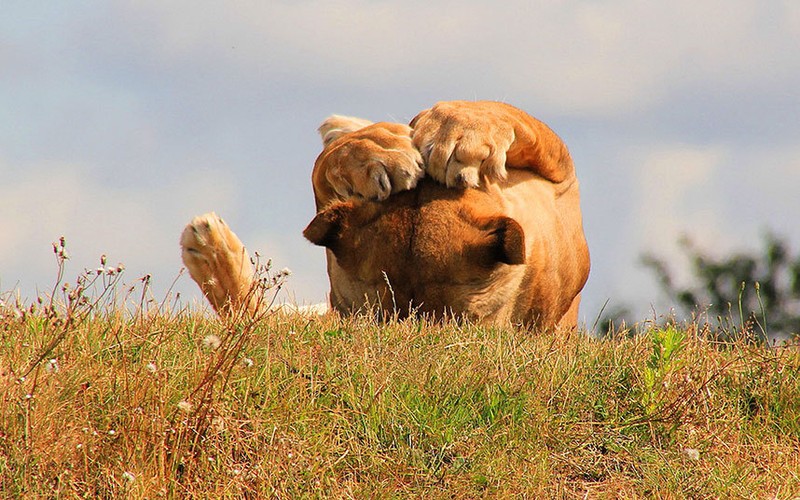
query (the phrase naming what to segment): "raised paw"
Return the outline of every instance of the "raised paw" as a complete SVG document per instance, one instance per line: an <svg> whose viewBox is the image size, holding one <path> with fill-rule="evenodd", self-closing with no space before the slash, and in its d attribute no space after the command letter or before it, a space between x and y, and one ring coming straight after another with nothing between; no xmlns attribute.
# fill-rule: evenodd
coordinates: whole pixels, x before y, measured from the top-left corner
<svg viewBox="0 0 800 500"><path fill-rule="evenodd" d="M412 122L413 131L412 135L414 145L419 149L425 162L427 174L449 187L478 187L483 176L495 180L504 180L507 175L506 167L507 153L515 139L514 127L491 107L481 103L455 101L438 103L433 107L420 113Z"/></svg>
<svg viewBox="0 0 800 500"><path fill-rule="evenodd" d="M250 298L249 294L253 280L254 271L249 257L243 244L220 217L212 212L194 218L186 227L181 235L182 259L191 276L217 312L222 315L239 311L242 306L249 307L256 302Z"/></svg>
<svg viewBox="0 0 800 500"><path fill-rule="evenodd" d="M354 197L380 201L386 199L390 194L414 188L424 175L422 157L411 141L411 128L405 125L393 123L376 123L344 134L329 142L326 148L317 160L315 171L323 175L315 175L315 188L323 192L317 184L323 182L328 185L339 199L346 199Z"/></svg>

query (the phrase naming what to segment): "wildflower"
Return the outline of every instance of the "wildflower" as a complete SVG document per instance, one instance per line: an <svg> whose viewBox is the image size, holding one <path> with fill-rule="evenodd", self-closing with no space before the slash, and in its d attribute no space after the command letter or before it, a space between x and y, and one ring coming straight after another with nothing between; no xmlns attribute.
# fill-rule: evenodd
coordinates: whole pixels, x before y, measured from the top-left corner
<svg viewBox="0 0 800 500"><path fill-rule="evenodd" d="M177 405L178 409L183 412L188 414L193 412L193 405L189 402L185 400L181 400Z"/></svg>
<svg viewBox="0 0 800 500"><path fill-rule="evenodd" d="M58 362L59 361L55 358L49 360L47 364L45 366L45 370L49 373L56 373L58 372L60 368Z"/></svg>
<svg viewBox="0 0 800 500"><path fill-rule="evenodd" d="M135 475L129 471L125 471L122 475L122 479L126 481L128 483L133 483L135 480Z"/></svg>
<svg viewBox="0 0 800 500"><path fill-rule="evenodd" d="M688 459L695 461L700 459L700 453L698 449L690 448L684 448L683 451L685 455L686 455Z"/></svg>
<svg viewBox="0 0 800 500"><path fill-rule="evenodd" d="M225 422L223 418L219 416L214 416L211 421L211 425L214 430L219 433L224 432L226 428L226 426Z"/></svg>
<svg viewBox="0 0 800 500"><path fill-rule="evenodd" d="M114 436L116 433L117 432L113 429L110 429L108 432L108 433L110 436Z"/></svg>
<svg viewBox="0 0 800 500"><path fill-rule="evenodd" d="M157 366L152 362L151 362L146 365L146 370L151 373L156 373L157 369Z"/></svg>
<svg viewBox="0 0 800 500"><path fill-rule="evenodd" d="M216 335L210 334L203 339L203 343L205 347L210 349L215 350L220 347L221 343L221 339Z"/></svg>
<svg viewBox="0 0 800 500"><path fill-rule="evenodd" d="M246 358L243 358L242 362L245 367L248 368L252 367L254 365L254 361L250 358L248 357L244 357Z"/></svg>
<svg viewBox="0 0 800 500"><path fill-rule="evenodd" d="M292 272L287 266L279 271L279 275L288 277L289 276L293 273Z"/></svg>

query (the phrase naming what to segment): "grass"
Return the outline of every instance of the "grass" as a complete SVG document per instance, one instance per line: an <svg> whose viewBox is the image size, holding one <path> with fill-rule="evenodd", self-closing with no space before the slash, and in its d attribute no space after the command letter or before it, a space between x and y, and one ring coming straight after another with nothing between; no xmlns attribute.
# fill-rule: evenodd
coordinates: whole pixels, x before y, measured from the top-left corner
<svg viewBox="0 0 800 500"><path fill-rule="evenodd" d="M107 269L80 277L74 285L54 287L58 300L19 304L8 293L0 310L0 491L4 497L92 498L145 497L253 498L400 497L449 498L501 497L610 498L789 498L800 494L800 355L794 347L766 347L745 337L720 343L701 325L662 328L598 339L581 332L532 332L455 323L433 324L418 320L378 323L367 318L305 317L274 312L251 319L240 317L224 321L172 301L148 301L146 279L135 290L124 288L117 273Z"/></svg>

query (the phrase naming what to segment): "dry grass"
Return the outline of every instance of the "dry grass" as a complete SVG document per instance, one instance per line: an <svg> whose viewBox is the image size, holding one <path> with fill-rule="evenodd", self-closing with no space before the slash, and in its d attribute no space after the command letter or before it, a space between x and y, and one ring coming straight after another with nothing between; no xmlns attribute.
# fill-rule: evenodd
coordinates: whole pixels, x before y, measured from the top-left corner
<svg viewBox="0 0 800 500"><path fill-rule="evenodd" d="M720 344L692 324L666 340L667 330L651 330L638 335L596 339L581 333L531 332L456 324L433 325L420 321L377 323L369 319L289 316L274 313L252 320L235 318L223 323L207 313L139 298L140 292L124 290L109 270L86 277L81 293L33 306L7 299L0 310L0 491L6 497L250 497L414 497L711 498L724 497L789 498L800 493L800 354L793 348L768 348L745 339Z"/></svg>

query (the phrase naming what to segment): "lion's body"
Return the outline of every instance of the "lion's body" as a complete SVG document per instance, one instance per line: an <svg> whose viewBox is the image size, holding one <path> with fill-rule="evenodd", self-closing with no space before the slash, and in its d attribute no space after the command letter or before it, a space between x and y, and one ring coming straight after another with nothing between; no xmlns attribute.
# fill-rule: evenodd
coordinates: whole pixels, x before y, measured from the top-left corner
<svg viewBox="0 0 800 500"><path fill-rule="evenodd" d="M414 311L439 317L450 314L496 324L516 323L546 327L576 325L580 293L589 274L589 255L582 227L578 183L567 148L548 127L517 109L500 103L442 103L417 115L411 127L332 116L320 129L325 147L316 162L312 178L318 214L303 233L311 242L326 247L332 307L343 314L374 307L404 316ZM190 236L208 225L191 224L183 235L184 259L198 255L198 245L192 245Z"/></svg>
<svg viewBox="0 0 800 500"><path fill-rule="evenodd" d="M332 307L342 313L351 313L363 308L377 306L405 317L410 311L437 316L450 314L498 324L517 323L547 325L576 323L578 296L588 275L589 259L581 225L577 185L558 196L551 183L526 170L509 171L508 180L467 190L453 190L426 178L412 190L393 195L385 201L357 201L339 205L339 214L346 220L336 229L339 242L327 251ZM494 228L490 222L504 217L517 221L522 234L521 261L498 262L485 240Z"/></svg>

